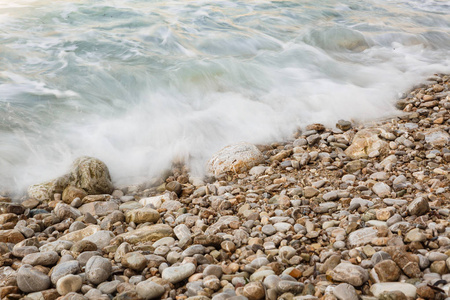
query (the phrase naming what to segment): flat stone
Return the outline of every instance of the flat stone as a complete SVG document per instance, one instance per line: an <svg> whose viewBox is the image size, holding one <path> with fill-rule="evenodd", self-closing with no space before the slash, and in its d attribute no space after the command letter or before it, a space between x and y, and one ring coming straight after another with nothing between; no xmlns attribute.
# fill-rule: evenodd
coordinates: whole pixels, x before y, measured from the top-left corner
<svg viewBox="0 0 450 300"><path fill-rule="evenodd" d="M126 254L125 255L121 260L123 266L139 272L143 270L147 265L147 260L144 255L141 254L137 252L131 252Z"/></svg>
<svg viewBox="0 0 450 300"><path fill-rule="evenodd" d="M359 298L354 287L351 285L346 283L342 283L338 285L333 289L333 293L337 299L342 300L358 300Z"/></svg>
<svg viewBox="0 0 450 300"><path fill-rule="evenodd" d="M114 234L110 231L103 230L96 232L93 234L84 238L83 237L83 241L89 241L95 244L98 248L98 249L102 249L107 246L109 245L110 241L114 238Z"/></svg>
<svg viewBox="0 0 450 300"><path fill-rule="evenodd" d="M99 231L100 231L100 226L96 225L90 225L85 228L77 231L71 232L59 238L59 240L64 240L74 242L80 241L86 237L90 236Z"/></svg>
<svg viewBox="0 0 450 300"><path fill-rule="evenodd" d="M372 188L372 189L376 195L377 194L378 196L383 198L390 195L391 191L390 187L386 184L383 182L377 182Z"/></svg>
<svg viewBox="0 0 450 300"><path fill-rule="evenodd" d="M43 245L39 248L40 252L54 251L60 254L62 250L68 250L72 247L74 243L71 241L61 240L61 239L56 241L47 243Z"/></svg>
<svg viewBox="0 0 450 300"><path fill-rule="evenodd" d="M60 257L59 256L57 252L53 251L46 251L48 252L43 252L33 253L25 256L22 261L23 264L29 264L34 266L39 265L48 266L56 264Z"/></svg>
<svg viewBox="0 0 450 300"><path fill-rule="evenodd" d="M136 285L136 290L139 296L145 300L155 299L161 297L165 292L165 290L163 286L152 281L148 280L141 282Z"/></svg>
<svg viewBox="0 0 450 300"><path fill-rule="evenodd" d="M113 201L93 201L95 202L91 202L84 204L78 208L79 211L84 214L89 213L100 217L102 216L106 216L110 214L119 209L119 204ZM86 199L87 197L83 198Z"/></svg>
<svg viewBox="0 0 450 300"><path fill-rule="evenodd" d="M236 216L221 216L218 221L212 225L205 231L205 235L214 235L219 232L220 232L222 228L227 228L229 224L233 223L237 223L240 221L238 217Z"/></svg>
<svg viewBox="0 0 450 300"><path fill-rule="evenodd" d="M352 248L365 245L366 244L370 243L373 239L377 237L378 231L378 230L372 227L366 227L368 228L363 228L355 231L349 234L348 238L348 242L349 244Z"/></svg>
<svg viewBox="0 0 450 300"><path fill-rule="evenodd" d="M186 263L177 267L169 267L163 270L162 274L162 278L172 283L177 283L186 279L193 274L194 274L196 268L194 264L190 263Z"/></svg>
<svg viewBox="0 0 450 300"><path fill-rule="evenodd" d="M370 290L372 294L376 297L378 297L384 292L402 291L407 297L410 297L415 299L416 295L416 292L417 288L413 285L408 283L394 282L386 282L382 283L377 283L371 286Z"/></svg>
<svg viewBox="0 0 450 300"><path fill-rule="evenodd" d="M159 240L161 238L171 236L173 232L172 228L166 224L156 224L154 225L144 226L133 231L122 234L117 237L123 238L123 240L131 244L142 242L153 241Z"/></svg>

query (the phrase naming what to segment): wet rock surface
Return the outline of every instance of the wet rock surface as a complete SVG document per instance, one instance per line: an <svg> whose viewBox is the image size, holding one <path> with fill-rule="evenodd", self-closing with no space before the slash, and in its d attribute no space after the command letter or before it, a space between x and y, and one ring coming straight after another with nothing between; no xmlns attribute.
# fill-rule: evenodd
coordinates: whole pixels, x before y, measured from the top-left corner
<svg viewBox="0 0 450 300"><path fill-rule="evenodd" d="M225 148L211 159L209 166L212 177L192 177L184 165L175 164L166 177L141 184L114 188L106 166L94 158L80 158L67 175L50 182L29 187L29 197L18 204L5 195L0 195L0 299L227 299L445 299L450 297L450 270L449 111L450 107L449 76L439 75L432 78L430 82L410 92L398 105L403 111L399 117L367 125L338 120L334 129L315 123L298 132L291 140L265 145L238 144Z"/></svg>

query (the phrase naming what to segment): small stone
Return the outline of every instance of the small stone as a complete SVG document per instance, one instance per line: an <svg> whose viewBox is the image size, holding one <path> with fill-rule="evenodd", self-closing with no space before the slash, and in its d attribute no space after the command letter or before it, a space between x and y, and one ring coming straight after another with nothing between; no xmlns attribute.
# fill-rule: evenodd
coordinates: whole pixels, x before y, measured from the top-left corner
<svg viewBox="0 0 450 300"><path fill-rule="evenodd" d="M148 280L140 282L136 286L136 291L139 296L145 300L155 299L161 297L165 292L165 290L163 286L152 281Z"/></svg>
<svg viewBox="0 0 450 300"><path fill-rule="evenodd" d="M31 265L24 265L20 267L17 273L17 284L19 288L22 292L27 293L36 292L48 289L51 284L50 278L45 274L37 270L33 269Z"/></svg>
<svg viewBox="0 0 450 300"><path fill-rule="evenodd" d="M128 223L133 222L137 224L149 222L152 223L156 223L159 219L160 217L159 212L153 209L144 207L144 208L137 209L128 211L125 214L126 222Z"/></svg>
<svg viewBox="0 0 450 300"><path fill-rule="evenodd" d="M77 198L83 199L84 197L88 195L83 189L75 187L75 186L70 185L64 189L62 196L62 201L68 204L71 204L74 199Z"/></svg>
<svg viewBox="0 0 450 300"><path fill-rule="evenodd" d="M144 255L141 254L137 252L133 252L129 253L126 253L124 257L122 259L122 265L127 268L138 271L139 272L143 270L147 265L147 260Z"/></svg>
<svg viewBox="0 0 450 300"><path fill-rule="evenodd" d="M71 260L71 261L62 262L55 266L52 272L51 276L51 280L53 284L56 284L59 279L67 275L71 274L75 274L81 271L80 270L79 262L75 260Z"/></svg>
<svg viewBox="0 0 450 300"><path fill-rule="evenodd" d="M87 240L82 240L77 242L72 246L71 250L72 252L76 252L81 253L87 251L95 251L99 248L97 246L94 242Z"/></svg>
<svg viewBox="0 0 450 300"><path fill-rule="evenodd" d="M366 227L368 228L363 228L350 233L348 240L349 245L353 248L355 247L362 246L371 242L373 240L372 239L376 238L378 234L378 230L372 227Z"/></svg>
<svg viewBox="0 0 450 300"><path fill-rule="evenodd" d="M209 172L214 175L217 176L227 172L238 172L236 173L244 172L257 165L264 161L264 157L260 150L254 145L249 143L240 143L231 145L224 148L215 154L213 156L208 162L207 167Z"/></svg>
<svg viewBox="0 0 450 300"><path fill-rule="evenodd" d="M342 131L346 131L350 129L352 127L352 123L349 121L344 120L340 119L340 121L339 119L336 125L336 127L342 130Z"/></svg>
<svg viewBox="0 0 450 300"><path fill-rule="evenodd" d="M123 238L123 240L131 244L134 244L139 242L154 241L158 240L161 238L171 236L173 233L172 227L166 224L154 224L156 225L144 226L139 228L133 231L122 234L117 236Z"/></svg>
<svg viewBox="0 0 450 300"><path fill-rule="evenodd" d="M65 295L72 292L77 292L81 289L82 283L82 279L80 276L71 274L62 277L58 280L56 284L56 288L59 294L64 296Z"/></svg>
<svg viewBox="0 0 450 300"><path fill-rule="evenodd" d="M389 186L383 182L377 182L372 188L372 189L379 197L383 198L389 196L391 192L391 190Z"/></svg>
<svg viewBox="0 0 450 300"><path fill-rule="evenodd" d="M221 287L220 281L216 276L212 275L209 275L203 278L203 285L207 288L211 289L211 290L215 291L219 290L222 286Z"/></svg>
<svg viewBox="0 0 450 300"><path fill-rule="evenodd" d="M307 198L311 198L318 195L319 194L319 190L313 187L309 186L303 189L303 196Z"/></svg>
<svg viewBox="0 0 450 300"><path fill-rule="evenodd" d="M179 196L181 195L182 189L182 185L177 181L172 181L167 184L166 185L166 190L174 192Z"/></svg>
<svg viewBox="0 0 450 300"><path fill-rule="evenodd" d="M434 273L439 273L437 274L443 275L449 272L449 269L448 269L445 261L435 261L431 263L430 267L430 271Z"/></svg>
<svg viewBox="0 0 450 300"><path fill-rule="evenodd" d="M244 287L243 291L243 295L249 299L247 300L261 300L265 298L265 290L263 284L260 282L250 282Z"/></svg>
<svg viewBox="0 0 450 300"><path fill-rule="evenodd" d="M430 287L427 285L420 285L417 289L416 291L418 296L424 299L431 300L437 299L436 298L436 294L434 290Z"/></svg>
<svg viewBox="0 0 450 300"><path fill-rule="evenodd" d="M101 230L91 235L84 238L82 239L85 241L89 241L93 243L100 249L102 249L109 245L110 241L115 237L113 233L110 231L105 230Z"/></svg>
<svg viewBox="0 0 450 300"><path fill-rule="evenodd" d="M341 283L333 289L333 293L337 299L342 300L358 300L359 298L354 287L352 285L345 283Z"/></svg>
<svg viewBox="0 0 450 300"><path fill-rule="evenodd" d="M366 282L369 278L369 274L366 270L359 266L351 264L352 263L342 262L332 270L330 274L334 280L348 283L354 286L360 286Z"/></svg>
<svg viewBox="0 0 450 300"><path fill-rule="evenodd" d="M400 269L395 262L389 259L388 260L384 260L378 263L374 266L374 270L376 273L380 282L392 282L397 281L401 274L401 270Z"/></svg>
<svg viewBox="0 0 450 300"><path fill-rule="evenodd" d="M211 275L213 275L220 279L222 276L222 269L220 266L216 265L209 265L204 269L203 274L204 277Z"/></svg>
<svg viewBox="0 0 450 300"><path fill-rule="evenodd" d="M274 235L277 231L273 225L269 224L268 225L264 225L261 230L262 232L263 233L269 236Z"/></svg>
<svg viewBox="0 0 450 300"><path fill-rule="evenodd" d="M430 209L429 205L428 200L422 197L418 197L408 205L407 210L410 215L420 216L426 214Z"/></svg>
<svg viewBox="0 0 450 300"><path fill-rule="evenodd" d="M110 275L111 275L112 267L110 260L108 259L97 256L92 256L88 261L85 268L86 278L88 281L94 284L99 284L107 280Z"/></svg>

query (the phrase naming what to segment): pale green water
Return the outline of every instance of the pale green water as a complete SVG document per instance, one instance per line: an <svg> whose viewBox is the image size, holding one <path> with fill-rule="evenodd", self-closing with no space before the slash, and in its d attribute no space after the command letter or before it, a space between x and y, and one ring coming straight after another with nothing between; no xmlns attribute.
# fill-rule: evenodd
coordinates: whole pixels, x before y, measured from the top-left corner
<svg viewBox="0 0 450 300"><path fill-rule="evenodd" d="M338 119L372 119L392 114L394 100L399 94L433 73L450 71L450 5L447 1L124 1L6 1L0 0L0 188L16 189L62 174L74 158L81 155L93 155L105 161L111 169L113 179L119 184L153 176L169 165L174 157L189 157L194 171L201 173L206 159L219 148L236 141L267 142L287 137L297 127L313 122L323 122L331 125Z"/></svg>

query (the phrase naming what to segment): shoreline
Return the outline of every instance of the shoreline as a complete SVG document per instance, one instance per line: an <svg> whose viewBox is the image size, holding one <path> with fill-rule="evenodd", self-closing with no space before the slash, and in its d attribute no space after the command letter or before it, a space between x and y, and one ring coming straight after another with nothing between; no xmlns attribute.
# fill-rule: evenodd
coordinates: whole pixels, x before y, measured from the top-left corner
<svg viewBox="0 0 450 300"><path fill-rule="evenodd" d="M450 297L450 196L449 185L450 75L436 75L429 78L435 81L421 84L396 103L403 112L399 117L356 125L340 119L335 129L312 123L291 140L256 146L245 143L226 148L213 157L209 166L216 176L204 178L189 177L188 170L182 165L174 166L172 174L152 187L132 186L114 190L105 164L89 157L76 162L71 172L54 182L38 185L21 204L13 204L8 197L0 197L0 293L2 299L62 299L283 299L445 299Z"/></svg>

